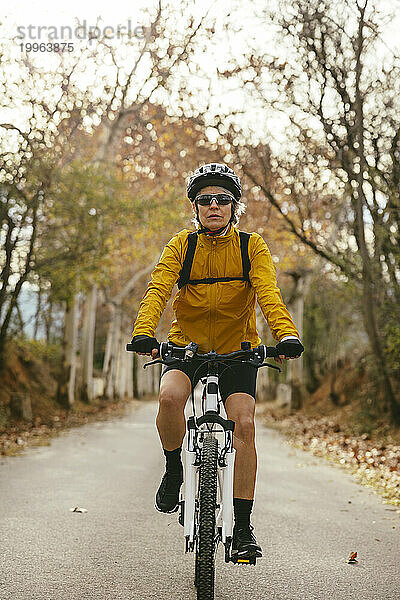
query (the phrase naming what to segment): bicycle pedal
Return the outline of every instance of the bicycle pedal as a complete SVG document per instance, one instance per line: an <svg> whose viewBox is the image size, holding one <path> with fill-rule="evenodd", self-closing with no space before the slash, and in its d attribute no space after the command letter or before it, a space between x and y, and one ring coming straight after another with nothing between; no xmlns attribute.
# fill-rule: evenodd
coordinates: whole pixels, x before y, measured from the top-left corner
<svg viewBox="0 0 400 600"><path fill-rule="evenodd" d="M245 564L256 565L256 556L244 557L239 557L236 555L231 555L231 560L234 564L243 565Z"/></svg>

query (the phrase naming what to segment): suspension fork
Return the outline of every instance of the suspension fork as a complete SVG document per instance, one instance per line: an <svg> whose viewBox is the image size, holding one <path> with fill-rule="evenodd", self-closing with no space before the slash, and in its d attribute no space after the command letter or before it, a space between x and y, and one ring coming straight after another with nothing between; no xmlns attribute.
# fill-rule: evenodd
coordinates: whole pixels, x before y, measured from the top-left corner
<svg viewBox="0 0 400 600"><path fill-rule="evenodd" d="M186 551L193 550L194 546L194 540L195 508L197 473L200 462L200 448L197 443L196 427L194 418L192 415L188 420L187 424L188 434L188 443L185 452L185 463L184 492L185 501L184 502L184 535L186 539Z"/></svg>
<svg viewBox="0 0 400 600"><path fill-rule="evenodd" d="M221 471L222 479L221 491L222 495L222 541L225 545L228 538L232 538L233 526L233 483L234 473L235 449L233 449L227 453L225 459L226 466L219 469Z"/></svg>

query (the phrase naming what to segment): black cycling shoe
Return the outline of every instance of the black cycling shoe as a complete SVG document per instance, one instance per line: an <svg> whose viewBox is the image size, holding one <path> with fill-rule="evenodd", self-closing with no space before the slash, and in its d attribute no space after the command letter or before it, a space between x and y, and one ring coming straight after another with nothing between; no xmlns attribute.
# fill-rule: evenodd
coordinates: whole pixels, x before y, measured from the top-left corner
<svg viewBox="0 0 400 600"><path fill-rule="evenodd" d="M165 513L173 513L178 509L179 503L179 493L183 480L183 476L182 472L174 473L170 473L167 471L164 475L156 495L155 508L159 511Z"/></svg>
<svg viewBox="0 0 400 600"><path fill-rule="evenodd" d="M253 530L254 529L251 524L239 527L235 524L233 531L232 549L231 552L241 558L260 557L262 556L262 552L261 548L257 543Z"/></svg>

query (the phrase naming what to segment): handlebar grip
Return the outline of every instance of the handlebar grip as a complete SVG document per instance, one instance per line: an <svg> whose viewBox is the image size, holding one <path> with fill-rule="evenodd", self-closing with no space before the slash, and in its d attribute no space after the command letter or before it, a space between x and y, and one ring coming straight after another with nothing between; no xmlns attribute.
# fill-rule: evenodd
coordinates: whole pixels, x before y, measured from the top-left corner
<svg viewBox="0 0 400 600"><path fill-rule="evenodd" d="M270 346L263 346L264 350L264 358L267 358L278 357L279 353L275 346L268 347Z"/></svg>
<svg viewBox="0 0 400 600"><path fill-rule="evenodd" d="M136 345L131 343L127 343L129 344L126 344L126 351L131 352L138 352ZM162 345L167 345L162 343L161 345L160 343L160 349ZM159 349L159 353L161 356L161 353Z"/></svg>
<svg viewBox="0 0 400 600"><path fill-rule="evenodd" d="M159 354L162 359L166 358L165 357L165 355L168 349L168 342L161 342L160 345Z"/></svg>

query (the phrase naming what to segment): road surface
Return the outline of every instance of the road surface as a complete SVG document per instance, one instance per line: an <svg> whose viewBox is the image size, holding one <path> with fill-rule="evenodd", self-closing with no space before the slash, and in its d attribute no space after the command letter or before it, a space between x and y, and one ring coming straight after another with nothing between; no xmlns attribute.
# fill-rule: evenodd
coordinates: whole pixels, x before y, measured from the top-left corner
<svg viewBox="0 0 400 600"><path fill-rule="evenodd" d="M196 600L193 583L193 554L184 554L183 531L175 515L162 515L153 508L154 494L162 475L164 463L155 426L156 402L144 402L121 419L93 424L64 432L48 446L29 449L20 456L0 459L0 541L1 545L0 576L0 598L6 600ZM257 538L265 554L255 567L225 564L221 546L218 552L216 576L216 598L220 600L400 600L400 516L395 508L384 504L373 492L356 484L349 474L308 453L290 448L280 435L258 423L257 428L259 464L256 498L253 517ZM350 566L346 561L351 551L358 551L359 563ZM87 513L70 512L76 506L87 508Z"/></svg>

